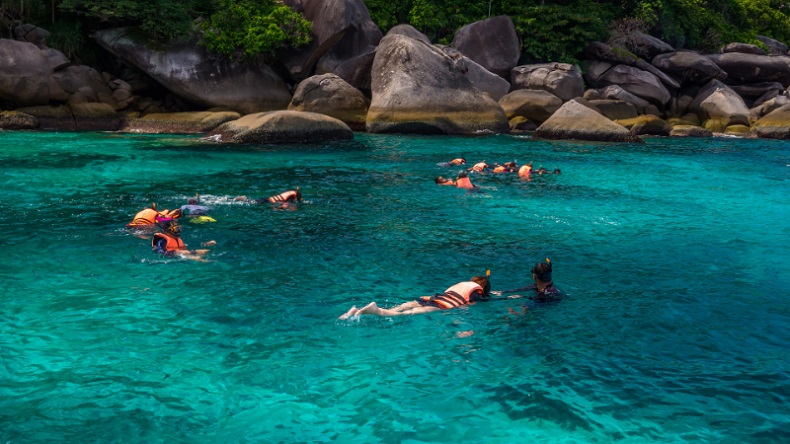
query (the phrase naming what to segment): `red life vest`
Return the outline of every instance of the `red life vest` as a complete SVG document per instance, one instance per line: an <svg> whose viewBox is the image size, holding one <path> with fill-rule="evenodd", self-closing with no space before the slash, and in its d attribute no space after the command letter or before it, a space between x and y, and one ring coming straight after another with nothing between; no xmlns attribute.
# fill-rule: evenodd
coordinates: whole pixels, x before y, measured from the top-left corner
<svg viewBox="0 0 790 444"><path fill-rule="evenodd" d="M287 191L277 195L269 197L268 201L272 203L283 202L292 202L296 200L297 196L297 192L293 190Z"/></svg>
<svg viewBox="0 0 790 444"><path fill-rule="evenodd" d="M165 250L168 252L186 249L186 245L180 237L177 238L163 233L155 233L152 239L152 248L156 248L157 242L162 239L165 239L167 243L166 242Z"/></svg>
<svg viewBox="0 0 790 444"><path fill-rule="evenodd" d="M471 281L467 281L456 284L447 289L444 293L428 298L441 308L448 309L457 307L469 304L474 293L478 293L482 295L483 291L482 287L476 283Z"/></svg>

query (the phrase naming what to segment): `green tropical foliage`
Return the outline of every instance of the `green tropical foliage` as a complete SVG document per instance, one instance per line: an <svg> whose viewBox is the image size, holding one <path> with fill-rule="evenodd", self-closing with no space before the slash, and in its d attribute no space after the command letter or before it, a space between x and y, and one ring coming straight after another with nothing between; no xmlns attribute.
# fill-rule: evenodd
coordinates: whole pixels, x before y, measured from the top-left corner
<svg viewBox="0 0 790 444"><path fill-rule="evenodd" d="M219 0L217 10L200 26L203 31L203 43L208 48L218 53L238 58L251 58L259 55L272 56L275 50L287 46L296 47L309 43L311 36L311 23L299 14L283 4L272 1L238 0Z"/></svg>
<svg viewBox="0 0 790 444"><path fill-rule="evenodd" d="M489 17L506 14L513 19L522 42L523 61L577 61L587 41L603 39L625 19L644 23L644 31L662 39L679 49L694 49L702 51L716 51L723 45L735 41L758 44L757 35L764 35L790 44L790 3L786 0L491 0L487 1L475 0L363 0L374 22L385 32L398 24L409 23L437 43L449 43L459 27ZM280 0L0 0L0 19L5 37L13 37L11 31L16 20L35 24L54 31L53 40L71 54L79 54L92 32L98 29L116 26L136 27L149 41L165 41L201 30L204 44L213 51L235 57L270 55L280 47L304 45L310 39L310 24ZM80 27L68 27L63 24L76 24Z"/></svg>

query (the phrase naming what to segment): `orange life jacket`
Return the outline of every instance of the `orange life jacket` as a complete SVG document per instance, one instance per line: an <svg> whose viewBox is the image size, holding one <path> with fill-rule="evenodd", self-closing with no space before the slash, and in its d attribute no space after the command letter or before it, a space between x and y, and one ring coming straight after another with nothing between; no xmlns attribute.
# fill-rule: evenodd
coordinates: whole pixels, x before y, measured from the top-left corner
<svg viewBox="0 0 790 444"><path fill-rule="evenodd" d="M296 200L297 196L297 192L293 190L287 191L277 195L269 197L268 201L272 203L283 202L292 202Z"/></svg>
<svg viewBox="0 0 790 444"><path fill-rule="evenodd" d="M126 225L129 227L135 227L148 226L156 224L156 217L178 217L171 214L171 210L164 210L160 212L156 210L150 208L146 208L136 214L132 222Z"/></svg>
<svg viewBox="0 0 790 444"><path fill-rule="evenodd" d="M428 298L443 309L449 309L469 304L474 293L478 293L482 294L483 288L475 282L469 281L456 284L447 289L444 293Z"/></svg>
<svg viewBox="0 0 790 444"><path fill-rule="evenodd" d="M485 170L488 166L485 162L481 162L476 164L475 164L472 169L473 171L477 172L481 172Z"/></svg>
<svg viewBox="0 0 790 444"><path fill-rule="evenodd" d="M168 252L186 249L186 245L180 237L177 238L163 233L155 233L152 239L152 248L156 248L157 242L162 239L165 239L167 243L166 242L165 250Z"/></svg>
<svg viewBox="0 0 790 444"><path fill-rule="evenodd" d="M458 188L471 189L475 188L475 185L472 184L470 179L467 177L461 177L456 180L456 185Z"/></svg>

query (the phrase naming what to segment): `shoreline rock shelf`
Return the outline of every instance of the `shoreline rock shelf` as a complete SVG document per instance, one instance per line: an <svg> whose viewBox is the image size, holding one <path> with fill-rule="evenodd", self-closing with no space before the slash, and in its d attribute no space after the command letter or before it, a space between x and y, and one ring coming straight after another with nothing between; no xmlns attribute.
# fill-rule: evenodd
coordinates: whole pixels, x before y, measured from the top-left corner
<svg viewBox="0 0 790 444"><path fill-rule="evenodd" d="M439 45L409 25L397 25L384 36L374 24L362 0L332 0L333 14L321 14L331 0L319 0L300 11L313 23L314 41L306 47L285 51L275 60L229 61L208 53L193 40L182 40L154 49L135 42L122 27L96 32L95 39L121 69L116 73L100 72L88 66L74 64L62 53L46 46L47 31L17 22L17 40L0 39L0 130L94 130L154 133L191 133L212 135L226 141L256 141L335 140L353 137L353 132L467 135L534 131L534 137L634 142L642 135L709 137L718 133L761 138L790 138L790 59L785 44L760 35L769 52L750 44L736 42L725 45L717 55L678 50L652 36L640 34L638 52L601 42L590 42L580 66L551 62L517 66L521 48L512 20L506 16L493 17L462 27L449 46Z"/></svg>

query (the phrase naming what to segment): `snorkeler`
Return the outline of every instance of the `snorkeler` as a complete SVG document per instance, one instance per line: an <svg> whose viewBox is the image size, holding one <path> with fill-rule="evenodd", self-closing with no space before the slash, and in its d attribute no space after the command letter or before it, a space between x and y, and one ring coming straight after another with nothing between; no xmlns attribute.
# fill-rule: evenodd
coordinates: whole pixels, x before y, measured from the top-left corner
<svg viewBox="0 0 790 444"><path fill-rule="evenodd" d="M446 185L455 186L456 184L454 180L449 178L444 178L443 176L439 176L435 179L435 183L438 185Z"/></svg>
<svg viewBox="0 0 790 444"><path fill-rule="evenodd" d="M398 305L389 309L385 309L377 306L375 301L359 309L353 307L338 318L342 320L362 315L391 316L409 315L449 309L471 304L478 301L485 301L489 299L490 287L489 276L491 271L487 271L486 276L475 276L469 281L461 282L452 286L439 295L421 297L417 300Z"/></svg>
<svg viewBox="0 0 790 444"><path fill-rule="evenodd" d="M455 166L467 164L465 158L456 158L446 163L447 166Z"/></svg>
<svg viewBox="0 0 790 444"><path fill-rule="evenodd" d="M518 170L518 174L519 178L523 180L530 181L531 177L532 169L532 163L530 163L520 167Z"/></svg>
<svg viewBox="0 0 790 444"><path fill-rule="evenodd" d="M517 165L515 161L511 162L506 162L502 165L496 164L493 170L494 173L507 173L516 172L518 169Z"/></svg>
<svg viewBox="0 0 790 444"><path fill-rule="evenodd" d="M210 251L207 249L189 250L180 236L182 229L175 221L171 221L161 224L162 233L155 233L151 242L153 252L169 257L177 257L205 262L204 256ZM207 247L216 245L216 241L211 240L200 245Z"/></svg>
<svg viewBox="0 0 790 444"><path fill-rule="evenodd" d="M467 174L467 173L462 171L459 174L455 182L456 187L465 189L469 190L473 190L478 187L472 183Z"/></svg>
<svg viewBox="0 0 790 444"><path fill-rule="evenodd" d="M303 198L298 186L296 189L287 191L267 198L257 199L249 199L245 196L237 196L234 201L248 202L253 203L267 203L284 204L302 201Z"/></svg>
<svg viewBox="0 0 790 444"><path fill-rule="evenodd" d="M180 211L184 214L188 216L200 216L206 214L212 210L210 206L201 205L200 198L197 193L194 198L189 198L186 205L181 206Z"/></svg>
<svg viewBox="0 0 790 444"><path fill-rule="evenodd" d="M531 293L527 298L538 302L552 302L562 300L563 294L554 284L552 280L552 263L548 257L545 262L540 262L534 265L531 271L534 284L528 286L510 290L505 290L501 292L494 292L497 294L510 293L524 291Z"/></svg>
<svg viewBox="0 0 790 444"><path fill-rule="evenodd" d="M171 210L166 209L158 212L156 203L153 203L151 207L138 212L134 217L132 222L128 223L126 226L132 228L155 228L158 220L167 219L175 219L181 216L181 209Z"/></svg>
<svg viewBox="0 0 790 444"><path fill-rule="evenodd" d="M491 167L483 161L476 164L471 168L470 167L469 171L480 172L484 172L487 168Z"/></svg>

